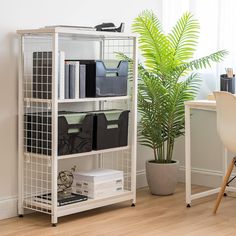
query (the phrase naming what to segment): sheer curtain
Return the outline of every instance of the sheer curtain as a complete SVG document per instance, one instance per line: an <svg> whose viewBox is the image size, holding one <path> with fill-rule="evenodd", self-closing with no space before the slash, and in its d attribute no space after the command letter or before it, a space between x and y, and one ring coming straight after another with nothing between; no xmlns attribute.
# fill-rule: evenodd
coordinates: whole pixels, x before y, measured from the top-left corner
<svg viewBox="0 0 236 236"><path fill-rule="evenodd" d="M219 90L220 86L220 74L225 73L225 68L232 67L236 72L236 19L235 15L236 5L236 0L162 0L162 21L164 29L167 33L184 12L190 11L200 23L200 35L198 48L195 57L201 57L222 49L228 50L229 54L222 63L214 64L211 68L199 71L202 80L202 84L198 98L206 98L206 96L214 90Z"/></svg>

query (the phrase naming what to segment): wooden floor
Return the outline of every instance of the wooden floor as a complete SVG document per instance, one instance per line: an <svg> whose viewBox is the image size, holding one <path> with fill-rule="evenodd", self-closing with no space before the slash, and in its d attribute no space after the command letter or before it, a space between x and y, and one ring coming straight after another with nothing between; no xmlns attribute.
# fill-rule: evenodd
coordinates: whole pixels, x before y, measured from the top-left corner
<svg viewBox="0 0 236 236"><path fill-rule="evenodd" d="M183 184L179 184L175 194L171 196L161 197L151 195L146 188L138 190L137 195L137 203L136 207L130 207L130 202L127 202L97 209L60 218L57 227L51 227L49 216L43 214L35 213L27 215L22 218L17 217L0 221L0 236L38 236L72 236L83 235L90 236L97 235L95 236L140 235L150 236L152 235L159 236L163 235L172 236L203 236L207 235L222 236L227 235L229 236L236 235L236 196L230 195L224 198L216 216L212 214L213 207L216 197L215 195L199 200L194 201L191 208L185 208L185 193ZM204 187L194 186L192 191L204 190Z"/></svg>

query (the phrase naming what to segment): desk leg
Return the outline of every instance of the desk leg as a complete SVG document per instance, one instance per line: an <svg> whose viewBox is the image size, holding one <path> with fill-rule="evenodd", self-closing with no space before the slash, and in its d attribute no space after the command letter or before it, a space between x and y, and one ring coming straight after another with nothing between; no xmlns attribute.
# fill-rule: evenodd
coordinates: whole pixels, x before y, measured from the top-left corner
<svg viewBox="0 0 236 236"><path fill-rule="evenodd" d="M191 137L190 136L190 107L187 105L185 105L185 173L186 191L186 206L189 207L191 206L191 156L190 141Z"/></svg>

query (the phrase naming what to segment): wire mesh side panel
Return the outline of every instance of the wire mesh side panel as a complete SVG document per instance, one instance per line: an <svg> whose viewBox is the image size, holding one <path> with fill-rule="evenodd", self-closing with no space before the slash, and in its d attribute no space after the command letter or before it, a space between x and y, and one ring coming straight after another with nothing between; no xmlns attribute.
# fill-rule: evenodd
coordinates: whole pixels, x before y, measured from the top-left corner
<svg viewBox="0 0 236 236"><path fill-rule="evenodd" d="M52 159L52 109L51 105L52 91L52 36L46 35L41 36L37 35L24 37L23 54L23 95L24 115L23 124L24 130L23 134L24 144L23 184L24 207L35 210L47 213L51 213L51 203L49 199L44 197L51 193L52 181L51 171Z"/></svg>
<svg viewBox="0 0 236 236"><path fill-rule="evenodd" d="M104 40L103 60L107 61L111 61L128 60L130 59L133 60L134 52L134 43L132 38L124 38L119 39L108 39ZM108 102L110 101L104 103L104 108L107 109L129 109L132 113L133 109L131 105L133 94L133 63L129 62L128 76L127 81L128 79L127 88L127 95L130 96L130 100L112 101Z"/></svg>
<svg viewBox="0 0 236 236"><path fill-rule="evenodd" d="M108 38L104 40L104 59L107 60L117 60L119 57L120 52L130 58L133 58L133 39L131 38L122 38L110 39Z"/></svg>
<svg viewBox="0 0 236 236"><path fill-rule="evenodd" d="M131 154L129 150L124 150L122 151L109 153L103 154L103 168L108 169L113 169L123 171L124 183L124 190L127 191L131 191L131 165L132 161L131 158Z"/></svg>
<svg viewBox="0 0 236 236"><path fill-rule="evenodd" d="M133 92L133 67L132 63L129 63L128 83L127 90L127 94L130 98L126 100L109 101L102 103L103 109L121 109L130 111L129 116L128 141L129 149L117 152L107 153L102 155L103 161L103 168L110 168L120 170L122 170L124 174L124 190L132 191L132 185L131 178L132 172L133 162L131 150L131 146L135 144L132 143L132 130L133 110L132 104ZM119 39L105 39L104 43L103 58L106 61L112 61L127 60L127 58L133 59L134 53L134 44L132 38L123 38Z"/></svg>

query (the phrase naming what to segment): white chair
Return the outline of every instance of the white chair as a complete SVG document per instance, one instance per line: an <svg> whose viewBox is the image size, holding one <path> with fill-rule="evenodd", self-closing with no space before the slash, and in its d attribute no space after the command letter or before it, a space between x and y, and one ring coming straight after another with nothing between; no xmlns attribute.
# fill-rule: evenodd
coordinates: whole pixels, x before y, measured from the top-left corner
<svg viewBox="0 0 236 236"><path fill-rule="evenodd" d="M214 95L216 100L217 122L217 127L218 133L223 144L229 151L236 154L236 96L230 93L226 92L214 92ZM233 169L236 163L236 157L234 157L231 161L226 174L223 181L220 192L219 192L215 206L213 212L216 213L220 203L223 196L228 182Z"/></svg>

